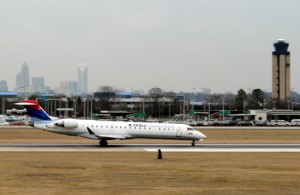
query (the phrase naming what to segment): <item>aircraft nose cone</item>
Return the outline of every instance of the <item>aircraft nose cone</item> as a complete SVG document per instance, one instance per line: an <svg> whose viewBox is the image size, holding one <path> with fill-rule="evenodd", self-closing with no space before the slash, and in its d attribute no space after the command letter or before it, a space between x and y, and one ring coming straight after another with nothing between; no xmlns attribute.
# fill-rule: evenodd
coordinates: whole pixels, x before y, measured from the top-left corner
<svg viewBox="0 0 300 195"><path fill-rule="evenodd" d="M198 135L199 139L203 139L207 137L202 133L200 131Z"/></svg>

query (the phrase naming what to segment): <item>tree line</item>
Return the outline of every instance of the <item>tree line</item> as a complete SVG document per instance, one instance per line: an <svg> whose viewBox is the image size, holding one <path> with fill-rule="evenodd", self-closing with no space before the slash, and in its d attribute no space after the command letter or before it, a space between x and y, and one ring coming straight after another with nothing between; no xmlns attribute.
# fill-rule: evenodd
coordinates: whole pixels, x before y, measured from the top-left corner
<svg viewBox="0 0 300 195"><path fill-rule="evenodd" d="M248 93L243 89L238 90L236 94L229 93L221 94L216 93L212 94L197 92L188 93L182 92L177 93L170 91L164 91L158 87L150 88L147 93L139 97L144 99L143 103L140 102L130 106L128 104L115 101L116 97L106 96L108 97L99 98L92 95L88 95L84 97L77 96L73 97L67 97L63 95L58 95L50 98L59 100L63 98L66 101L60 102L60 106L72 108L76 103L76 116L88 115L90 113L99 113L104 110L109 111L126 111L134 113L143 112L154 117L162 117L173 116L176 114L183 114L183 112L187 113L193 111L208 111L208 109L215 110L233 110L242 112L246 112L250 109L274 109L272 108L281 109L291 109L298 110L300 105L296 102L299 100L299 94L292 92L292 96L287 102L281 102L271 98L271 93L265 92L260 89L254 89ZM33 94L27 99L37 99L44 109L46 107L51 110L57 108L58 104L57 102L46 105L47 100L43 100L40 96ZM100 86L98 91L114 94L117 90L109 86ZM13 102L6 100L6 109L11 109L15 107ZM169 101L162 101L162 98L168 98Z"/></svg>

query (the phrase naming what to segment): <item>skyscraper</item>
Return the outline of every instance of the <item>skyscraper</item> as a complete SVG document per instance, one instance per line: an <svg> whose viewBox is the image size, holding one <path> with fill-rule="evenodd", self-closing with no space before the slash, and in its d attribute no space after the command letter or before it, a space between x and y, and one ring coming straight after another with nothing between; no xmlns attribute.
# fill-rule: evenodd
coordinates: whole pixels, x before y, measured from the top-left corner
<svg viewBox="0 0 300 195"><path fill-rule="evenodd" d="M32 86L34 91L32 92L41 92L42 90L45 86L44 82L44 78L42 77L32 77Z"/></svg>
<svg viewBox="0 0 300 195"><path fill-rule="evenodd" d="M29 70L28 65L25 61L22 66L21 72L18 73L16 77L16 91L20 91L24 90L25 93L26 89L28 89L30 85L29 80Z"/></svg>
<svg viewBox="0 0 300 195"><path fill-rule="evenodd" d="M275 51L272 52L272 97L273 99L277 99L280 101L286 101L290 96L290 53L288 50L289 43L287 42L283 39L278 39L274 44Z"/></svg>
<svg viewBox="0 0 300 195"><path fill-rule="evenodd" d="M77 66L78 72L78 84L77 82L78 88L78 93L80 94L84 94L88 93L88 65L86 64L78 64L78 68Z"/></svg>
<svg viewBox="0 0 300 195"><path fill-rule="evenodd" d="M3 91L8 91L8 89L7 82L5 80L1 80L0 83L0 91L5 92Z"/></svg>
<svg viewBox="0 0 300 195"><path fill-rule="evenodd" d="M60 89L62 90L61 93L69 97L77 95L77 81L61 81L60 84Z"/></svg>

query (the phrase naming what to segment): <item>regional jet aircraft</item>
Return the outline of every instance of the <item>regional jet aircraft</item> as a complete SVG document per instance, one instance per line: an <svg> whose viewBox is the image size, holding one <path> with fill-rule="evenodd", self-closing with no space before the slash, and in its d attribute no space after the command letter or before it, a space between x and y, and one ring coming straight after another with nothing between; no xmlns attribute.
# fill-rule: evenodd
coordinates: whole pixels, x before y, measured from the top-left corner
<svg viewBox="0 0 300 195"><path fill-rule="evenodd" d="M186 140L192 140L191 146L195 146L195 141L204 139L206 136L192 127L184 124L173 124L155 123L133 122L104 121L88 120L82 120L70 118L60 119L48 115L42 108L36 100L25 100L15 104L25 106L28 114L31 118L33 122L32 126L39 129L45 130L50 132L68 135L100 140L99 144L103 147L107 146L108 144L107 140L120 139L146 138L153 139L163 139Z"/></svg>

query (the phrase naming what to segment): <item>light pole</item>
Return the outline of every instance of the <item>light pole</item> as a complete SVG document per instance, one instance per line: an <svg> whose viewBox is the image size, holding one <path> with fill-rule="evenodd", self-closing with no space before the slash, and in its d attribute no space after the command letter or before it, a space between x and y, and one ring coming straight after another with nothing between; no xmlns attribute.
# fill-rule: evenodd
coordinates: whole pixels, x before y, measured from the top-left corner
<svg viewBox="0 0 300 195"><path fill-rule="evenodd" d="M202 104L203 102L203 107L204 113L206 111L206 107L205 106L207 102L208 101L203 101Z"/></svg>
<svg viewBox="0 0 300 195"><path fill-rule="evenodd" d="M182 113L182 106L181 103L182 105L182 100L179 100L180 104L180 116ZM183 116L182 119L183 121Z"/></svg>
<svg viewBox="0 0 300 195"><path fill-rule="evenodd" d="M90 110L91 114L91 121L93 117L92 115L92 111L93 109L92 110L93 103L93 99L91 99L91 112Z"/></svg>
<svg viewBox="0 0 300 195"><path fill-rule="evenodd" d="M73 103L74 113L74 118L77 118L77 114L76 105L76 99L73 99Z"/></svg>
<svg viewBox="0 0 300 195"><path fill-rule="evenodd" d="M65 104L65 109L66 107L65 112L65 117L68 118L68 98L64 98Z"/></svg>
<svg viewBox="0 0 300 195"><path fill-rule="evenodd" d="M185 96L183 96L183 120L185 120Z"/></svg>
<svg viewBox="0 0 300 195"><path fill-rule="evenodd" d="M88 118L89 110L89 99L87 99L86 106L86 118Z"/></svg>
<svg viewBox="0 0 300 195"><path fill-rule="evenodd" d="M208 107L209 111L208 112L208 123L210 123L210 101L211 97L209 97L208 100L209 100Z"/></svg>
<svg viewBox="0 0 300 195"><path fill-rule="evenodd" d="M195 97L196 93L195 95L195 89L197 88L192 88L193 92L193 110L194 112L195 101Z"/></svg>
<svg viewBox="0 0 300 195"><path fill-rule="evenodd" d="M225 115L224 106L224 97L222 97L222 103L223 109L222 116L222 120L224 123L224 113Z"/></svg>
<svg viewBox="0 0 300 195"><path fill-rule="evenodd" d="M86 98L83 99L84 107L83 111L84 117L85 120L86 118Z"/></svg>
<svg viewBox="0 0 300 195"><path fill-rule="evenodd" d="M171 111L171 103L169 99L169 120L171 117L170 118Z"/></svg>
<svg viewBox="0 0 300 195"><path fill-rule="evenodd" d="M61 103L62 105L61 101L62 103L62 99L60 99L59 102L59 108L61 108ZM59 112L59 116L61 117L61 109Z"/></svg>
<svg viewBox="0 0 300 195"><path fill-rule="evenodd" d="M56 99L54 102L54 109L55 117L57 115L56 112L56 107L57 109L56 103Z"/></svg>
<svg viewBox="0 0 300 195"><path fill-rule="evenodd" d="M2 99L2 114L5 115L5 98L4 97L0 98Z"/></svg>
<svg viewBox="0 0 300 195"><path fill-rule="evenodd" d="M276 101L275 100L271 102L273 102L273 109L277 109L275 107Z"/></svg>
<svg viewBox="0 0 300 195"><path fill-rule="evenodd" d="M288 106L288 111L290 108L290 104L291 100L287 100Z"/></svg>
<svg viewBox="0 0 300 195"><path fill-rule="evenodd" d="M160 119L160 101L158 99L158 113Z"/></svg>
<svg viewBox="0 0 300 195"><path fill-rule="evenodd" d="M142 101L143 109L142 107L143 117L143 122L145 120L145 116L144 115L145 111L144 104L145 100L143 96L143 103Z"/></svg>

